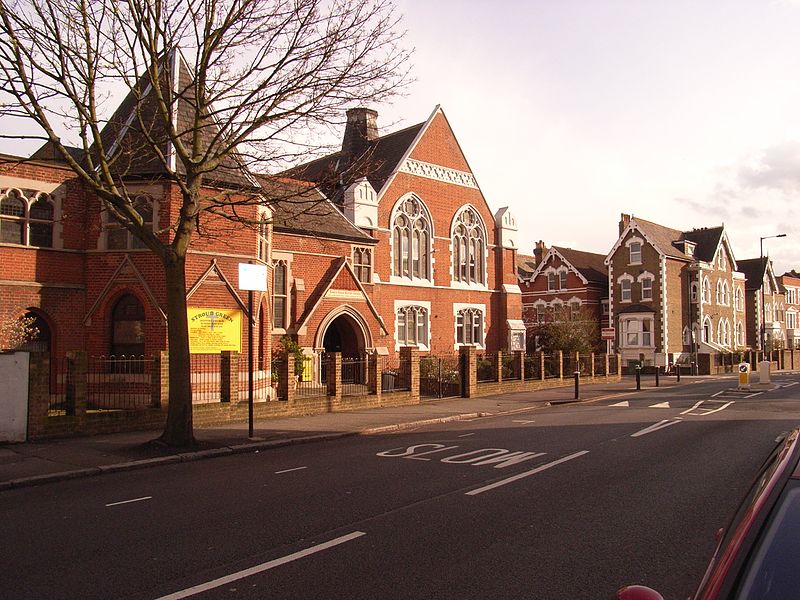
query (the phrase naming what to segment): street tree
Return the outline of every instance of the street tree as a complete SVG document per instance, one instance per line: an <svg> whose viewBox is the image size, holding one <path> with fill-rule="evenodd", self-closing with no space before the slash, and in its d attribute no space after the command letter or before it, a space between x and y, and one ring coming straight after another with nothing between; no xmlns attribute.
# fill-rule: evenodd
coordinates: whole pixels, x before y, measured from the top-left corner
<svg viewBox="0 0 800 600"><path fill-rule="evenodd" d="M599 327L596 316L590 311L584 308L574 311L568 306L562 306L550 311L544 321L533 325L528 331L528 352L541 351L548 353L556 352L560 350L566 353L580 353L584 354L600 350L600 336Z"/></svg>
<svg viewBox="0 0 800 600"><path fill-rule="evenodd" d="M385 101L402 90L407 80L409 57L391 0L0 0L0 114L4 119L2 138L39 139L53 155L72 169L78 180L101 200L104 210L159 258L165 278L169 360L169 408L162 441L173 446L193 444L185 263L191 243L214 218L251 226L263 224L243 207L270 202L254 173L274 173L322 148L319 142L349 107ZM148 214L129 183L155 172L178 189L173 200L179 205L164 228L153 230ZM125 106L109 114L121 97Z"/></svg>

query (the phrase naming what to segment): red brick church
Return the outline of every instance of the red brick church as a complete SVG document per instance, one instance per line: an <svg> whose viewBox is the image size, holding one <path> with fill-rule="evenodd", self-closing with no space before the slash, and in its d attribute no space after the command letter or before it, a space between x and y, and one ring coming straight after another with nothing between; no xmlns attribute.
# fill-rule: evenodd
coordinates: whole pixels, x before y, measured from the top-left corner
<svg viewBox="0 0 800 600"><path fill-rule="evenodd" d="M377 113L368 109L349 110L341 151L295 168L276 177L260 177L222 169L207 180L209 190L246 186L265 198L263 206L250 206L247 218L264 226L216 228L212 221L194 239L187 261L187 303L199 320L208 311L247 313L246 294L238 288L238 264L248 262L268 266L268 293L255 293L255 355L259 369L268 370L272 344L287 335L312 356L326 350L351 355L373 352L393 355L403 346L417 346L422 352L451 353L466 344L489 350L525 348L520 295L515 269L517 238L516 222L507 207L493 213L482 193L442 109L437 107L425 122L381 136L377 126ZM0 255L5 272L0 277L0 317L6 322L24 315L34 318L39 338L26 346L49 350L54 358L76 349L92 355L151 355L166 348L165 281L159 260L106 212L98 198L87 191L45 145L30 157L0 156ZM158 235L169 237L169 224L179 207L177 184L164 178L152 161L129 165L127 184L137 195L142 214ZM124 100L107 127L107 138L122 148L136 144ZM244 340L245 317L236 322Z"/></svg>

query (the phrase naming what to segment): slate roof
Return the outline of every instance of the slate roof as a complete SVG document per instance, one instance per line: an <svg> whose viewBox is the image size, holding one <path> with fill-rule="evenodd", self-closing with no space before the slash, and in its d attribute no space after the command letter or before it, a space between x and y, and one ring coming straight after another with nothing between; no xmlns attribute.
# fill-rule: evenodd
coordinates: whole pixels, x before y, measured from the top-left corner
<svg viewBox="0 0 800 600"><path fill-rule="evenodd" d="M33 160L39 160L49 162L66 163L61 155L56 152L55 147L51 141L47 141L29 157ZM76 161L82 161L83 150L77 147L65 146L65 148Z"/></svg>
<svg viewBox="0 0 800 600"><path fill-rule="evenodd" d="M259 176L259 180L268 199L269 208L273 211L272 223L274 231L349 241L364 244L374 244L378 241L349 221L335 205L329 201L313 183L281 177L269 177Z"/></svg>
<svg viewBox="0 0 800 600"><path fill-rule="evenodd" d="M768 259L767 257L741 260L737 261L738 270L744 273L746 279L745 290L756 290L760 289L764 276Z"/></svg>
<svg viewBox="0 0 800 600"><path fill-rule="evenodd" d="M607 286L608 284L608 268L604 263L605 255L599 254L562 247L554 246L552 247L560 254L589 281Z"/></svg>
<svg viewBox="0 0 800 600"><path fill-rule="evenodd" d="M365 176L376 191L380 191L425 124L424 122L377 138L368 142L366 149L361 156L352 158L340 151L292 168L280 175L316 183L322 192L337 205L342 205L344 189Z"/></svg>
<svg viewBox="0 0 800 600"><path fill-rule="evenodd" d="M681 231L674 229L636 217L631 218L663 254L670 257L691 261L696 259L706 262L712 262L722 236L724 232L724 226L694 229L689 231ZM684 253L682 242L686 240L696 243L694 256Z"/></svg>
<svg viewBox="0 0 800 600"><path fill-rule="evenodd" d="M113 171L120 176L149 178L167 176L168 172L153 145L167 158L172 153L172 144L163 122L158 113L155 95L146 73L128 93L101 131L101 142L106 153L114 156ZM163 59L162 71L164 80L160 87L165 91L173 89L169 82L177 78L177 83L171 99L178 104L172 108L176 117L174 126L190 148L195 119L194 82L193 76L183 58L171 55ZM208 183L229 186L253 188L253 181L236 153L228 156L217 169L205 176ZM209 117L203 131L203 147L207 149L218 142L219 126ZM180 160L176 159L175 170L179 175L186 175Z"/></svg>

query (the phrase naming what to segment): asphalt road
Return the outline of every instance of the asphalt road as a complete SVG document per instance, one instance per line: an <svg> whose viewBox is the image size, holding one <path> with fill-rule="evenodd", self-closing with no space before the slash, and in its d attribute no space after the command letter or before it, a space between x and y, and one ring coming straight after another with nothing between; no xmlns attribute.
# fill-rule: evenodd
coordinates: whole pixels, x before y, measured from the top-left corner
<svg viewBox="0 0 800 600"><path fill-rule="evenodd" d="M14 490L0 494L0 598L471 598L606 599L622 584L644 583L660 590L666 598L686 598L700 579L714 547L714 534L731 514L778 436L800 422L800 375L782 375L777 381L785 387L755 395L731 392L732 379L703 381L682 387L623 394L583 404L556 406L390 434L353 438Z"/></svg>

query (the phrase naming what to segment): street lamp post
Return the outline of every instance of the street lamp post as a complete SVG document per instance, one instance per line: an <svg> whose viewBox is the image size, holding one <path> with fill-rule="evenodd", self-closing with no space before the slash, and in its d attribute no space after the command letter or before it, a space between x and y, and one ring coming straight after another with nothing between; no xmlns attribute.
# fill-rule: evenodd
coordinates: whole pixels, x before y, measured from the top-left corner
<svg viewBox="0 0 800 600"><path fill-rule="evenodd" d="M763 354L766 350L765 338L766 328L765 320L766 316L765 312L764 283L764 276L766 273L766 265L764 261L763 245L763 241L767 239L786 237L786 233L775 235L760 237L760 265L762 269L762 280L760 288L761 319L760 328L760 348Z"/></svg>

